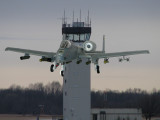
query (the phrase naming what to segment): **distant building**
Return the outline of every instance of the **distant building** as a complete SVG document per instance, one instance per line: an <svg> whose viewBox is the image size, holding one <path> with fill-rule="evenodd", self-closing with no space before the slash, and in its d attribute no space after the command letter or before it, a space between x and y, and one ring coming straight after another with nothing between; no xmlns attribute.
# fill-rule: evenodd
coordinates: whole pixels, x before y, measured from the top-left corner
<svg viewBox="0 0 160 120"><path fill-rule="evenodd" d="M91 120L142 120L142 113L141 109L131 108L132 109L126 108L108 108L104 109L94 108L95 109L91 109Z"/></svg>

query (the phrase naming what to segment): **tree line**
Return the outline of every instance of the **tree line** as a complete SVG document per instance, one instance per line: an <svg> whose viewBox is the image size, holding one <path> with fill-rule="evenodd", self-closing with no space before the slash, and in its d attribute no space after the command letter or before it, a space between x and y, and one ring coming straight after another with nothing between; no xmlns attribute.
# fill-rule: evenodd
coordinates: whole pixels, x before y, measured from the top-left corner
<svg viewBox="0 0 160 120"><path fill-rule="evenodd" d="M41 84L43 83L30 84L27 88L23 88L19 86L13 84L10 88L6 89L0 89L0 114L47 114L58 115L62 115L63 105L63 86L58 82L51 82L53 83L49 83L46 85ZM160 91L154 90L150 93L146 91L139 89L128 89L128 90L120 92L121 91L114 91L110 90L102 91L96 91L92 90L91 93L91 107L94 108L141 108L143 114L146 119L151 119L151 117L155 116L160 115Z"/></svg>

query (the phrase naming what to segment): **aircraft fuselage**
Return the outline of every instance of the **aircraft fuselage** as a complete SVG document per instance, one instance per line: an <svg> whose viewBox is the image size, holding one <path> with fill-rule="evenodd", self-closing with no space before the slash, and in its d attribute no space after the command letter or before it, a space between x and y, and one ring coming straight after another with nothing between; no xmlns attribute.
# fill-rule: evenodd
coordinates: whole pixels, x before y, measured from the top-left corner
<svg viewBox="0 0 160 120"><path fill-rule="evenodd" d="M71 46L67 48L61 48L61 46L57 52L57 60L55 60L59 63L63 63L70 62L75 59L77 59L79 53L79 49L82 49L77 46L72 44L71 45ZM70 42L69 40L68 42Z"/></svg>

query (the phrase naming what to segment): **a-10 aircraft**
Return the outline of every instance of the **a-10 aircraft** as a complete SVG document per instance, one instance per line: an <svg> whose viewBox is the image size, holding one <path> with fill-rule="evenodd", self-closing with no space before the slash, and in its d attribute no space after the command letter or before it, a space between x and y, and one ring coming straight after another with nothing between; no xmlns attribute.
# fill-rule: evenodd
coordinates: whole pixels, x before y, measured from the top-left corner
<svg viewBox="0 0 160 120"><path fill-rule="evenodd" d="M68 64L74 60L76 60L76 63L79 64L81 63L83 58L85 58L89 61L86 62L86 65L88 65L91 63L93 63L98 74L99 73L100 73L98 61L99 59L103 58L105 64L109 62L109 58L114 57L121 57L123 58L119 58L119 62L121 62L124 60L129 61L129 58L124 57L129 55L144 54L149 54L149 51L147 50L130 51L122 52L109 53L105 53L105 39L103 35L103 47L102 51L96 51L96 45L94 42L90 41L88 41L84 42L82 46L78 46L72 43L74 42L67 40L63 40L60 45L60 47L57 52L51 52L37 51L33 50L16 48L8 47L4 50L7 51L12 51L22 53L25 55L20 57L21 60L25 60L30 58L30 55L35 55L43 57L39 60L40 62L44 61L53 63L50 68L51 73L52 72L60 65L62 65L62 68L60 72L61 76L64 76L64 72L65 64Z"/></svg>

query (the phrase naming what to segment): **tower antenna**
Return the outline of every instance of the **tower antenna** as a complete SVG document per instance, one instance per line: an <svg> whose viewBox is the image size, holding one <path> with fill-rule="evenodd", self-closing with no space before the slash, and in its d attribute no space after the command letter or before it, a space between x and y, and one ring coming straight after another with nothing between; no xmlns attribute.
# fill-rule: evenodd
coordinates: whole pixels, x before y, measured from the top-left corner
<svg viewBox="0 0 160 120"><path fill-rule="evenodd" d="M102 52L106 53L105 52L105 35L103 35L103 42L102 47L103 45Z"/></svg>
<svg viewBox="0 0 160 120"><path fill-rule="evenodd" d="M81 21L81 8L80 10L80 23Z"/></svg>
<svg viewBox="0 0 160 120"><path fill-rule="evenodd" d="M89 9L88 11L88 27L89 25Z"/></svg>
<svg viewBox="0 0 160 120"><path fill-rule="evenodd" d="M77 19L77 24L78 22L78 17Z"/></svg>
<svg viewBox="0 0 160 120"><path fill-rule="evenodd" d="M66 23L65 20L66 19L65 16L65 8L64 11L64 25Z"/></svg>
<svg viewBox="0 0 160 120"><path fill-rule="evenodd" d="M74 21L74 9L73 11L73 23Z"/></svg>
<svg viewBox="0 0 160 120"><path fill-rule="evenodd" d="M62 18L60 18L62 21L62 26L64 23L63 16L62 14Z"/></svg>

